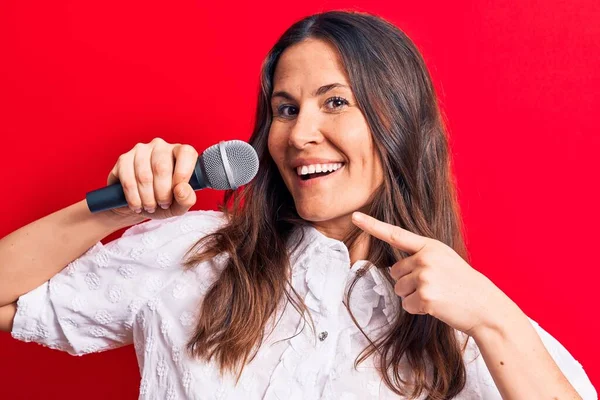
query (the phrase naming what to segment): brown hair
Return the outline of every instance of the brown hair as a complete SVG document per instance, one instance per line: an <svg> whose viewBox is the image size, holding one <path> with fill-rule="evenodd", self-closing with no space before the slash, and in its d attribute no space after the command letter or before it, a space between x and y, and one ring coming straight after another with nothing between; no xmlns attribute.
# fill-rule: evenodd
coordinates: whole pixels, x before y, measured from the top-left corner
<svg viewBox="0 0 600 400"><path fill-rule="evenodd" d="M448 139L429 73L417 48L401 30L381 18L363 13L336 11L310 16L292 25L275 44L263 63L254 130L250 140L260 158L260 172L252 182L237 191L226 192L222 209L229 221L219 230L201 239L188 253L192 255L184 262L187 269L221 254L229 256L219 277L206 295L196 329L187 346L193 356L208 360L215 358L222 371L238 372L238 379L246 363L252 360L263 341L268 321L275 316L279 300L285 299L305 318L306 306L291 285L288 239L298 226L306 223L297 214L294 203L266 146L272 115L270 103L274 71L279 58L286 48L308 38L324 40L336 48L345 67L353 93L370 129L384 172L384 183L373 196L368 213L376 218L445 243L467 260L454 182L452 178ZM419 397L424 389L430 399L449 399L461 392L467 380L459 341L453 328L429 315L412 315L397 306L399 312L383 336L369 339L370 344L355 361L355 367L374 353L379 355L377 367L386 385L398 395L407 395L405 391L410 383L400 378L400 361L404 355L412 370L413 386L410 397ZM394 282L386 268L407 255L370 236L368 259L392 287ZM350 248L361 233L356 227L343 242ZM432 371L428 371L425 358L431 361ZM344 303L349 304L351 287Z"/></svg>

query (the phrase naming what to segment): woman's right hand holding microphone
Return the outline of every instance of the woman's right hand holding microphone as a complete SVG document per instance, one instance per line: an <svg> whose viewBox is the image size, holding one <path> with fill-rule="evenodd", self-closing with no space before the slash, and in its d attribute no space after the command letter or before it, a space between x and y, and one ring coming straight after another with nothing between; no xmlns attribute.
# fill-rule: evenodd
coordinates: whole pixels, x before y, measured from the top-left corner
<svg viewBox="0 0 600 400"><path fill-rule="evenodd" d="M189 183L199 156L197 151L191 146L184 144L170 144L159 138L154 138L149 144L138 143L129 151L121 155L108 176L107 185L121 182L128 206L107 210L117 215L131 219L136 219L140 222L146 219L163 219L185 214L196 202L196 195Z"/></svg>

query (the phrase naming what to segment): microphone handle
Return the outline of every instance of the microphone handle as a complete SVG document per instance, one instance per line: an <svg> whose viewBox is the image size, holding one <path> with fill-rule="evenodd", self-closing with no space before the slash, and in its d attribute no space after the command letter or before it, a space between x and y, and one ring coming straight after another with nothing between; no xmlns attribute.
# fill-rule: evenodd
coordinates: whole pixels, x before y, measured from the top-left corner
<svg viewBox="0 0 600 400"><path fill-rule="evenodd" d="M127 206L127 202L121 183L119 182L91 191L86 193L86 202L91 213L95 213L115 208ZM202 160L202 156L199 156L189 183L193 190L198 190L206 188L210 188L209 182L206 178L206 173L203 166Z"/></svg>

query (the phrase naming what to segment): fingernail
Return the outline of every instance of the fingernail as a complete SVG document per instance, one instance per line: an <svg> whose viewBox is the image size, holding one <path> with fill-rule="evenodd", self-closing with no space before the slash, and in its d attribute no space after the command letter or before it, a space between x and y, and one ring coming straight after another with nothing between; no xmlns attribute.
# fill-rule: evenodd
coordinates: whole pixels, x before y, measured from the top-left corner
<svg viewBox="0 0 600 400"><path fill-rule="evenodd" d="M149 213L153 213L155 212L155 208L146 208L146 211Z"/></svg>
<svg viewBox="0 0 600 400"><path fill-rule="evenodd" d="M362 221L363 220L363 216L358 212L354 212L352 215L353 219L358 222Z"/></svg>
<svg viewBox="0 0 600 400"><path fill-rule="evenodd" d="M159 204L159 206L163 209L168 209L170 206L170 204Z"/></svg>
<svg viewBox="0 0 600 400"><path fill-rule="evenodd" d="M141 208L138 208L134 209L134 212L139 214L140 212L141 214L142 209Z"/></svg>

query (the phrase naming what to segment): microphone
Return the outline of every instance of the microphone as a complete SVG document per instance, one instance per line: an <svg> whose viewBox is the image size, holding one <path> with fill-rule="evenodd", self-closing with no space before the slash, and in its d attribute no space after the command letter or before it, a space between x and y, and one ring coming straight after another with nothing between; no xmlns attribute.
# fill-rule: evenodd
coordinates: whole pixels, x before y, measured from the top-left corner
<svg viewBox="0 0 600 400"><path fill-rule="evenodd" d="M259 163L257 153L251 145L241 140L231 140L229 141L222 141L208 148L199 156L189 183L193 190L208 188L220 190L233 190L251 181L258 171ZM107 210L127 206L127 201L121 183L117 183L86 193L86 201L90 212L95 213Z"/></svg>

